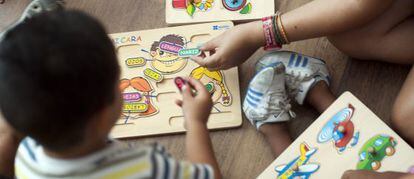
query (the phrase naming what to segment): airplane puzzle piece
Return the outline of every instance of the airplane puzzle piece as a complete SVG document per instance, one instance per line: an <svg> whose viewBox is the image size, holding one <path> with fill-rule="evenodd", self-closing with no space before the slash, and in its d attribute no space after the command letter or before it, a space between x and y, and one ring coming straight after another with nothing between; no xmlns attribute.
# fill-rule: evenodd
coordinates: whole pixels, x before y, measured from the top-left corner
<svg viewBox="0 0 414 179"><path fill-rule="evenodd" d="M340 153L344 151L347 146L351 147L355 146L358 142L359 138L359 132L355 130L354 124L351 120L355 109L350 103L349 106L343 109L334 115L325 125L320 132L317 139L318 143L323 143L333 140L335 147Z"/></svg>
<svg viewBox="0 0 414 179"><path fill-rule="evenodd" d="M319 165L315 163L308 163L308 162L311 157L311 156L315 154L318 148L314 148L310 149L308 145L306 143L302 143L301 145L300 143L300 156L296 158L287 164L286 165L282 165L275 167L275 169L278 173L278 179L286 179L301 178L306 179L308 178L315 172L319 169Z"/></svg>
<svg viewBox="0 0 414 179"><path fill-rule="evenodd" d="M381 162L385 157L386 156L390 156L394 155L395 151L396 142L393 137L391 137L387 135L376 135L368 140L362 147L359 152L359 161L357 164L357 169L362 170L378 170L381 166Z"/></svg>

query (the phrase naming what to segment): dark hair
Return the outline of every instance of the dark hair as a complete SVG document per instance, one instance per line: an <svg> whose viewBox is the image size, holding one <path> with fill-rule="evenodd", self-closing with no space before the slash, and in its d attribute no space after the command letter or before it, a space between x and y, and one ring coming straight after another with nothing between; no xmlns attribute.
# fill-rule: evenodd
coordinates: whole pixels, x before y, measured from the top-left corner
<svg viewBox="0 0 414 179"><path fill-rule="evenodd" d="M59 151L72 147L80 143L84 137L85 126L91 118L100 111L114 102L120 71L114 47L101 24L93 18L83 13L76 11L64 11L60 12L52 12L39 15L17 26L6 34L0 45L0 108L8 123L18 131L33 138L42 145L50 150Z"/></svg>
<svg viewBox="0 0 414 179"><path fill-rule="evenodd" d="M169 35L163 36L159 41L155 41L152 45L150 50L153 51L155 51L158 46L159 46L160 42L168 42L179 45L183 46L185 45L183 37L177 35L171 34Z"/></svg>

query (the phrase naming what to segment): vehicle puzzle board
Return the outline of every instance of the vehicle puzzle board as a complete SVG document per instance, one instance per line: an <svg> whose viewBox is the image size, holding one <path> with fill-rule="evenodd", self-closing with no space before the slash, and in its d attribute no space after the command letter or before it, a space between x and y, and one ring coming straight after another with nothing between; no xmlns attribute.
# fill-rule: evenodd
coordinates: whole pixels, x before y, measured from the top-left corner
<svg viewBox="0 0 414 179"><path fill-rule="evenodd" d="M123 109L121 117L117 122L111 133L111 137L120 138L184 132L182 109L175 104L175 99L182 99L174 82L174 78L180 76L188 76L200 80L211 94L214 105L208 123L209 129L227 128L241 126L242 120L238 73L237 67L223 71L211 71L199 66L188 57L201 53L197 47L233 26L233 22L219 22L213 23L185 26L112 34L110 36L116 47L121 71L120 87L124 101Z"/></svg>
<svg viewBox="0 0 414 179"><path fill-rule="evenodd" d="M176 24L196 23L205 22L222 21L226 20L239 21L246 21L250 20L259 19L263 17L273 15L275 12L275 7L274 0L166 0L166 23L171 25Z"/></svg>
<svg viewBox="0 0 414 179"><path fill-rule="evenodd" d="M414 150L400 137L351 93L345 92L307 129L257 178L293 178L297 177L310 178L341 178L342 174L347 170L363 169L381 171L396 171L407 172L410 167L414 165Z"/></svg>

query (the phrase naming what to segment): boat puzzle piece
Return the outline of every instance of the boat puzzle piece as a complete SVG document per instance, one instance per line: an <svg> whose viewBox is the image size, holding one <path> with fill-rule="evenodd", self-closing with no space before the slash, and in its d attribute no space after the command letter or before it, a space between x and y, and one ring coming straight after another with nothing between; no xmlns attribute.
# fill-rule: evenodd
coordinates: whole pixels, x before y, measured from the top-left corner
<svg viewBox="0 0 414 179"><path fill-rule="evenodd" d="M386 156L390 156L394 155L395 151L395 147L397 144L394 138L387 135L376 135L368 140L361 148L358 154L359 154L359 160L357 164L357 169L362 170L378 170L381 166L381 162L385 157Z"/></svg>
<svg viewBox="0 0 414 179"><path fill-rule="evenodd" d="M348 107L343 109L334 115L325 125L320 132L317 139L318 143L324 143L332 140L336 149L341 153L347 148L347 146L351 147L355 146L358 142L359 138L359 133L357 130L355 133L355 128L353 123L351 119L355 110L353 106L350 103Z"/></svg>
<svg viewBox="0 0 414 179"><path fill-rule="evenodd" d="M285 165L276 166L275 169L278 173L278 179L286 179L301 178L305 179L308 178L319 169L319 165L315 163L308 163L310 158L316 153L317 149L318 148L314 148L310 149L308 145L304 142L300 144L300 156L296 158L287 164Z"/></svg>

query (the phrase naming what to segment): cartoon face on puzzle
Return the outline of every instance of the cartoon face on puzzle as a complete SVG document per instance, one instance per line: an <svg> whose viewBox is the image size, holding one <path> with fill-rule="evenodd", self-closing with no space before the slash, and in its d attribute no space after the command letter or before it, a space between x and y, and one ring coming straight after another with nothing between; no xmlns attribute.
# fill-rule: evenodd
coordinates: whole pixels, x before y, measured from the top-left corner
<svg viewBox="0 0 414 179"><path fill-rule="evenodd" d="M354 123L350 120L353 116L355 109L350 103L349 106L343 109L334 115L325 125L320 132L317 139L318 143L324 143L330 141L332 141L335 147L339 153L342 153L347 147L351 147L355 146L358 142L359 138L359 131L355 131Z"/></svg>
<svg viewBox="0 0 414 179"><path fill-rule="evenodd" d="M197 67L191 72L190 77L191 77L198 80L205 85L206 88L212 96L212 101L213 99L214 104L219 103L223 105L223 106L227 106L231 105L232 99L228 89L225 83L224 76L220 71L210 71L206 68L202 67Z"/></svg>
<svg viewBox="0 0 414 179"><path fill-rule="evenodd" d="M163 37L158 41L155 41L152 45L150 50L150 54L152 58L151 66L158 71L164 74L172 74L178 72L184 68L187 64L187 60L179 56L178 53L180 50L185 48L185 38L178 35L174 35L170 34Z"/></svg>
<svg viewBox="0 0 414 179"><path fill-rule="evenodd" d="M136 77L131 79L122 79L120 82L120 90L121 90L124 102L123 108L122 117L134 119L151 116L157 113L158 109L153 105L152 97L153 98L152 94L154 91L149 82L144 78L140 77Z"/></svg>

